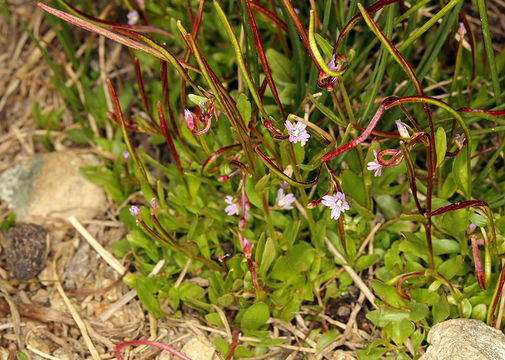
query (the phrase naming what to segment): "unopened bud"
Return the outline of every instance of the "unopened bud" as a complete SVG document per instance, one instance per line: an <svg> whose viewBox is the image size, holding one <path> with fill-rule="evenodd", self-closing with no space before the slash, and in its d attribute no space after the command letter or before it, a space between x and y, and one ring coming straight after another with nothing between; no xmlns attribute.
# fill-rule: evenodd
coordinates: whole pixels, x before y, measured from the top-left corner
<svg viewBox="0 0 505 360"><path fill-rule="evenodd" d="M190 110L186 109L184 111L184 119L189 130L193 132L195 128L194 118L193 115Z"/></svg>

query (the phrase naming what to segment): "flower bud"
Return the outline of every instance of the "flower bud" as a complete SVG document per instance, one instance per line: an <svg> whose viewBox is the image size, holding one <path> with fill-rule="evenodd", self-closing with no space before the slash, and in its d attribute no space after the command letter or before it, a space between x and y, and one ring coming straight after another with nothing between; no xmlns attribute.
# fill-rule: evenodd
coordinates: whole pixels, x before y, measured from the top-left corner
<svg viewBox="0 0 505 360"><path fill-rule="evenodd" d="M184 119L189 130L193 132L195 128L194 118L193 115L190 110L186 109L184 111Z"/></svg>

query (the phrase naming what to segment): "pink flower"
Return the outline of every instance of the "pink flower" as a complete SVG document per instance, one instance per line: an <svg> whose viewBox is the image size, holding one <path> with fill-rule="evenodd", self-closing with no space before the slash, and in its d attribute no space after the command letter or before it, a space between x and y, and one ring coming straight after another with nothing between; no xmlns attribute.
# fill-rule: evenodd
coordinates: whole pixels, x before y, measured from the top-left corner
<svg viewBox="0 0 505 360"><path fill-rule="evenodd" d="M281 187L278 191L276 204L280 209L289 210L293 209L293 206L290 205L296 200L295 196L291 193L285 195L284 193L284 189Z"/></svg>
<svg viewBox="0 0 505 360"><path fill-rule="evenodd" d="M302 146L304 146L310 137L310 134L307 133L305 124L300 122L296 122L294 125L288 120L285 121L285 126L288 131L289 137L289 141L296 144L299 140Z"/></svg>
<svg viewBox="0 0 505 360"><path fill-rule="evenodd" d="M339 63L335 64L336 60L335 54L333 54L331 59L327 64L328 68L332 71L337 72L339 69L340 65Z"/></svg>
<svg viewBox="0 0 505 360"><path fill-rule="evenodd" d="M399 133L402 138L409 139L410 137L409 133L404 124L398 119L396 122L397 128Z"/></svg>
<svg viewBox="0 0 505 360"><path fill-rule="evenodd" d="M345 194L341 192L337 192L334 196L328 195L323 196L322 201L323 204L331 209L331 213L330 218L337 220L340 216L341 212L343 212L350 209L349 205L345 199Z"/></svg>
<svg viewBox="0 0 505 360"><path fill-rule="evenodd" d="M128 24L131 25L135 25L139 20L139 15L137 11L135 9L127 14Z"/></svg>
<svg viewBox="0 0 505 360"><path fill-rule="evenodd" d="M132 205L129 209L131 216L135 217L139 217L140 215L140 211L138 207L134 205Z"/></svg>
<svg viewBox="0 0 505 360"><path fill-rule="evenodd" d="M233 201L233 197L229 195L225 197L225 203L229 204L230 205L225 208L225 212L226 212L228 216L232 216L239 213L239 207L237 203Z"/></svg>
<svg viewBox="0 0 505 360"><path fill-rule="evenodd" d="M370 171L376 170L374 176L381 176L381 172L383 167L378 161L377 158L377 154L378 154L376 150L373 150L374 155L375 159L367 164L367 169Z"/></svg>

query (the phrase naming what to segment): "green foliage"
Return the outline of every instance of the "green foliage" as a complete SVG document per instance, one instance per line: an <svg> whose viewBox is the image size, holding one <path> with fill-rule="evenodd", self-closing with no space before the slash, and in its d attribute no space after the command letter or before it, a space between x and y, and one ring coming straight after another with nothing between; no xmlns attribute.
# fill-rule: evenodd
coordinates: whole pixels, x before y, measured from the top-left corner
<svg viewBox="0 0 505 360"><path fill-rule="evenodd" d="M280 339L268 338L270 316L291 322L302 308L326 313L330 301L346 293L354 279L340 267L347 264L357 273L373 267L375 276L371 283L378 308L366 314L382 337L356 352L359 359L413 359L424 345L429 326L453 317L471 317L493 323L505 242L505 217L502 212L505 168L495 164L503 149L503 106L493 107L502 94L489 98L481 82L490 78L498 91L496 68L489 75L483 62L467 61L453 39L462 2L454 0L441 7L439 2L423 1L401 14L397 3L388 4L376 20L357 2L351 2L348 14L328 0L317 4L321 25L307 6L297 16L289 1L274 1L275 22L257 1L248 16L249 1L204 3L200 28L194 29L183 2L146 2L142 9L151 25L164 30L140 36L134 27L128 32L96 22L87 29L131 47L131 59L138 59L143 86L107 84L113 108L109 110L103 86L89 87L98 77L85 62L80 80L86 90L80 99L74 88L65 89L61 71L49 58L55 84L75 111L92 115L100 132L81 119L81 128L66 131L67 138L78 143L91 142L116 158L106 157L102 166L81 169L86 179L100 185L120 207L119 216L130 233L111 247L117 256L132 258L139 273L126 275L125 282L136 289L144 306L156 317L164 316L160 303L165 300L174 310L193 309L214 326L225 326L216 306L226 311L228 323L258 340L245 348L216 337L213 344L226 357L233 348L235 358L258 356ZM341 334L310 315L314 328L310 335L319 351L335 342ZM58 128L58 111L45 115L34 105L33 115L40 127L52 131ZM73 67L79 64L69 32L59 36L64 51ZM360 28L344 21L361 13ZM428 20L421 9L432 5L435 16ZM68 29L63 21L52 19L54 29ZM77 17L64 17L66 21L83 27ZM457 96L445 92L444 83L450 83ZM499 69L503 67L504 52L495 58ZM408 129L397 128L394 121L399 118ZM373 245L373 253L368 253L362 242ZM163 271L148 276L159 263ZM330 242L340 254L330 251L325 243ZM485 112L468 111L467 106L478 107ZM199 2L191 2L194 17ZM287 119L296 129L292 131L284 124ZM167 70L161 78L160 61ZM50 139L40 139L50 149ZM478 229L467 228L471 221Z"/></svg>

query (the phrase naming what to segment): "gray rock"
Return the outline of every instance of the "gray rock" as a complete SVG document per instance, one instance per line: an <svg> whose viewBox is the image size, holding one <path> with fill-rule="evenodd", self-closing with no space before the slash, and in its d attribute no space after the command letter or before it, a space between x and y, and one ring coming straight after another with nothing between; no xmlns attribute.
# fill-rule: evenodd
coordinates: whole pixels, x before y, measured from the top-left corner
<svg viewBox="0 0 505 360"><path fill-rule="evenodd" d="M453 319L434 325L429 333L427 340L430 345L425 353L419 360L444 360L448 359L455 360L501 360L505 359L505 335L500 331L487 325L483 322L475 319Z"/></svg>
<svg viewBox="0 0 505 360"><path fill-rule="evenodd" d="M103 212L106 197L102 188L88 182L79 174L79 167L87 165L96 165L98 161L95 156L87 154L83 155L70 152L55 152L37 156L19 163L0 175L0 197L7 202L9 208L13 210L19 220L39 222L49 218L61 218L65 219L72 214L80 219L90 219Z"/></svg>

